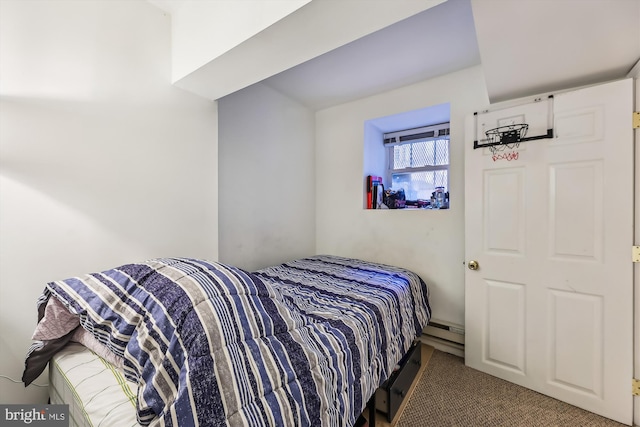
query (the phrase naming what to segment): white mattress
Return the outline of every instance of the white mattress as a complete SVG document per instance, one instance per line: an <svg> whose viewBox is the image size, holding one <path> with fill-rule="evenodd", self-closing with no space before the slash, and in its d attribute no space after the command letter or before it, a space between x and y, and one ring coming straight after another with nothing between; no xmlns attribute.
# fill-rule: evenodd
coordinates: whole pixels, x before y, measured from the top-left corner
<svg viewBox="0 0 640 427"><path fill-rule="evenodd" d="M85 347L79 344L72 343L56 354L51 361L49 370L50 382L50 398L52 404L69 404L70 427L88 426L117 427L137 426L135 407L137 385L126 380L123 374L112 365Z"/></svg>

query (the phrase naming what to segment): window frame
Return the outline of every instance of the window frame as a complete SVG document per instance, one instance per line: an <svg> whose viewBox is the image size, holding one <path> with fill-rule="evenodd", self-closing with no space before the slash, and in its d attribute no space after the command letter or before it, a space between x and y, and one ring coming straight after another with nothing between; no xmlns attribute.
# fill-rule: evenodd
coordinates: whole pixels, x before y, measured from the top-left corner
<svg viewBox="0 0 640 427"><path fill-rule="evenodd" d="M445 187L445 191L449 192L449 175L451 163L451 157L450 122L435 125L409 129L393 132L383 134L383 143L385 147L386 163L386 168L385 181L392 185L393 181L393 175L397 175L424 172L446 171L447 183ZM394 146L405 145L425 141L436 141L438 140L447 140L447 147L448 163L441 165L429 165L414 167L410 167L399 169L394 169Z"/></svg>

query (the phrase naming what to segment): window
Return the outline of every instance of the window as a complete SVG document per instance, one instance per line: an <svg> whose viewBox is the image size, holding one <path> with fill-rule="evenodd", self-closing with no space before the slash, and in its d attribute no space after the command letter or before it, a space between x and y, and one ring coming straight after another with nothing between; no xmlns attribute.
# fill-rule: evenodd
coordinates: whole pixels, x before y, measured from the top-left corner
<svg viewBox="0 0 640 427"><path fill-rule="evenodd" d="M394 190L404 189L406 199L411 201L420 200L430 200L437 187L444 187L444 192L448 192L449 187L448 178L450 159L449 152L449 123L388 133L384 134L384 144L386 148L387 164L387 182L391 183Z"/></svg>
<svg viewBox="0 0 640 427"><path fill-rule="evenodd" d="M446 198L450 190L450 171L455 160L451 158L450 129L451 116L449 103L442 103L371 119L364 121L363 180L363 209L373 209L373 189L370 183L372 177L378 178L377 182L382 181L382 186L378 185L377 208L382 209L389 207L385 200L394 203L387 196L393 196L395 200L400 200L401 195L391 193L390 190L403 190L406 201L404 208L410 209L421 208L448 208ZM429 202L438 187L443 187L443 193L437 192L433 205ZM396 203L395 208L402 208L402 203Z"/></svg>

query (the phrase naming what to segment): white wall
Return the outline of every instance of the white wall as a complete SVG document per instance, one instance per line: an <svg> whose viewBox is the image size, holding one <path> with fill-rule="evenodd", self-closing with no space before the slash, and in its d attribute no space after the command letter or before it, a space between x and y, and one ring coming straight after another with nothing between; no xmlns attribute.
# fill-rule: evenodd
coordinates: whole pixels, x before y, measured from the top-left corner
<svg viewBox="0 0 640 427"><path fill-rule="evenodd" d="M263 84L259 83L219 100L219 245L220 261L251 270L314 254L315 242L315 212L314 113L296 102Z"/></svg>
<svg viewBox="0 0 640 427"><path fill-rule="evenodd" d="M35 301L48 281L160 256L188 256L217 259L217 105L170 86L170 18L145 1L0 1L0 245L0 374L20 380L36 319ZM0 377L0 403L45 403L47 388L27 387ZM47 383L44 375L36 383Z"/></svg>
<svg viewBox="0 0 640 427"><path fill-rule="evenodd" d="M316 115L316 167L318 179L316 185L316 252L353 257L402 266L414 270L430 285L433 318L464 325L464 146L464 116L489 104L480 66L465 70L361 100L319 111ZM450 102L451 126L451 166L450 171L451 209L439 211L423 210L363 210L363 146L365 128L364 123L368 120L423 108Z"/></svg>

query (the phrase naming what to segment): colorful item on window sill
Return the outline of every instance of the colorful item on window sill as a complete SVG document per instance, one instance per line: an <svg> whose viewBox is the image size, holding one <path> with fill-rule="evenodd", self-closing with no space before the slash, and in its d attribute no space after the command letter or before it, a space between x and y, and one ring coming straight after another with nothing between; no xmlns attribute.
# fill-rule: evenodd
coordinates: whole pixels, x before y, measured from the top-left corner
<svg viewBox="0 0 640 427"><path fill-rule="evenodd" d="M366 189L367 193L367 209L379 209L379 192L381 187L384 192L384 188L382 182L382 177L370 175L367 178L367 185Z"/></svg>

